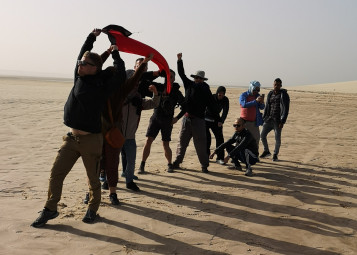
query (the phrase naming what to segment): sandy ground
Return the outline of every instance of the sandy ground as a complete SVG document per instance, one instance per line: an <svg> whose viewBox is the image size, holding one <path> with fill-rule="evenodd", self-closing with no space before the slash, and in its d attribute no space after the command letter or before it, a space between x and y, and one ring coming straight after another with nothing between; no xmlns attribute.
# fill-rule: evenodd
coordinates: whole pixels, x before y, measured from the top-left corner
<svg viewBox="0 0 357 255"><path fill-rule="evenodd" d="M212 162L209 168L211 174L203 174L191 141L183 165L184 169L171 173L166 173L166 164L160 139L155 140L146 168L149 174L139 176L138 185L142 190L139 194L127 190L120 176L118 194L121 206L111 206L107 191L102 191L102 202L99 211L100 219L94 224L86 224L81 221L87 207L82 203L87 187L84 167L80 159L65 180L62 199L58 207L60 215L41 229L29 227L42 209L46 198L49 172L62 138L68 129L62 122L64 105L72 84L64 81L33 79L18 79L0 78L0 106L1 110L0 141L0 254L206 254L357 254L357 248L357 170L355 162L357 151L356 141L357 127L357 82L287 88L291 98L290 114L282 134L282 145L278 163L266 158L253 167L254 176L250 177ZM233 129L231 125L240 113L238 98L243 89L228 89L227 94L232 105L224 128L225 139L231 136ZM137 135L138 152L136 165L139 166L148 120L153 111L144 111ZM175 155L180 122L174 126L172 146ZM274 135L270 132L269 141L273 147Z"/></svg>

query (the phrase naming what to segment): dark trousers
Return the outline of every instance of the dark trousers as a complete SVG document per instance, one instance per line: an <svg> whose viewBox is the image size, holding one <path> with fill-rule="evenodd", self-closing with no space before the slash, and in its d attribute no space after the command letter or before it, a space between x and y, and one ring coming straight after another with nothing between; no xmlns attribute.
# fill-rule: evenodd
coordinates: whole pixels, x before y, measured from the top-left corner
<svg viewBox="0 0 357 255"><path fill-rule="evenodd" d="M118 179L119 156L121 149L114 148L109 145L106 141L104 141L102 157L101 164L101 169L105 170L107 180L109 187L117 187Z"/></svg>
<svg viewBox="0 0 357 255"><path fill-rule="evenodd" d="M211 129L215 137L216 141L216 148L220 146L223 142L224 144L223 130L223 126L219 127L217 122L214 122L206 121L206 128L207 146L207 152L210 156L211 138L212 140L210 130ZM217 152L217 160L223 160L224 158L224 150L220 150L222 151Z"/></svg>

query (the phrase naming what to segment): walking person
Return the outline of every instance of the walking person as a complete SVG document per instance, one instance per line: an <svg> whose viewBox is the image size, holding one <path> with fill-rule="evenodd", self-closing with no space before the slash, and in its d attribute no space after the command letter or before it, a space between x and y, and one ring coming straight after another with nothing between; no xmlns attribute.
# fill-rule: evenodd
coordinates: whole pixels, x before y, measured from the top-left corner
<svg viewBox="0 0 357 255"><path fill-rule="evenodd" d="M120 57L117 46L113 45L113 51L111 54L114 61L114 67L109 67L102 71L102 59L97 53L90 52L97 37L101 33L101 29L94 29L87 38L80 51L75 69L74 85L70 93L64 108L64 124L69 127L70 132L62 138L64 142L59 151L52 167L49 181L48 198L40 215L32 224L33 227L42 227L50 220L56 218L59 214L57 210L57 205L61 198L64 179L71 170L78 158L81 157L86 170L89 184L89 193L90 193L87 211L82 221L89 224L95 220L101 199L101 190L99 178L100 169L99 165L102 152L103 138L101 131L102 126L101 117L102 110L110 94L125 81L125 66L123 61Z"/></svg>
<svg viewBox="0 0 357 255"><path fill-rule="evenodd" d="M210 129L212 131L215 137L216 143L216 148L224 142L223 131L223 124L227 117L229 110L229 99L225 96L226 92L226 88L223 86L219 86L216 92L213 96L216 103L217 108L220 114L222 112L221 118L222 126L218 126L218 124L213 117L213 115L210 111L210 108L206 107L205 117L206 125L207 147L208 154L210 155L211 137ZM224 164L224 150L217 153L216 163L223 165Z"/></svg>
<svg viewBox="0 0 357 255"><path fill-rule="evenodd" d="M185 74L182 58L182 53L177 53L178 60L177 62L179 75L183 82L185 90L185 108L186 112L182 120L182 124L176 154L176 158L172 166L177 169L182 162L191 138L193 138L193 140L197 155L201 164L202 172L204 173L208 173L209 159L209 155L207 152L207 142L205 128L206 130L204 116L206 107L209 108L213 115L214 120L217 121L217 126L223 126L212 94L208 84L204 81L208 80L205 76L205 71L197 71L195 75L191 75L194 79L192 82Z"/></svg>
<svg viewBox="0 0 357 255"><path fill-rule="evenodd" d="M273 90L268 93L266 104L263 116L264 122L261 134L261 138L264 150L260 157L263 158L270 156L271 154L268 147L267 136L270 131L274 129L275 137L275 147L272 161L277 161L280 148L281 144L281 136L282 130L289 114L290 98L288 94L286 89L281 89L282 85L282 82L280 78L274 80Z"/></svg>
<svg viewBox="0 0 357 255"><path fill-rule="evenodd" d="M251 133L255 139L257 144L258 150L259 152L259 148L260 134L259 128L263 123L263 119L260 110L263 110L265 106L264 101L264 96L259 94L261 85L259 81L251 81L249 86L248 91L241 93L239 100L241 108L241 112L240 117L246 121L245 126Z"/></svg>

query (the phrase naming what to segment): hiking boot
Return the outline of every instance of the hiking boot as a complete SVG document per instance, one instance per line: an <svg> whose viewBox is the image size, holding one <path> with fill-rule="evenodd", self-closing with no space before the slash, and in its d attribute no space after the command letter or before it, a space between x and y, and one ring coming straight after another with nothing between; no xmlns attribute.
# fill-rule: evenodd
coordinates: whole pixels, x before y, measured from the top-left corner
<svg viewBox="0 0 357 255"><path fill-rule="evenodd" d="M272 161L273 160L274 161L278 161L278 159L277 154L274 154L273 157Z"/></svg>
<svg viewBox="0 0 357 255"><path fill-rule="evenodd" d="M49 209L45 208L41 211L41 212L39 217L31 224L32 227L39 228L45 225L47 222L47 221L55 218L60 214L56 211L50 211Z"/></svg>
<svg viewBox="0 0 357 255"><path fill-rule="evenodd" d="M86 193L85 199L83 201L84 204L88 204L90 198L89 197L89 193Z"/></svg>
<svg viewBox="0 0 357 255"><path fill-rule="evenodd" d="M96 218L97 215L96 212L93 211L88 208L86 213L83 219L81 220L85 223L93 223Z"/></svg>
<svg viewBox="0 0 357 255"><path fill-rule="evenodd" d="M109 190L108 182L106 181L104 181L101 187L102 187L103 190Z"/></svg>
<svg viewBox="0 0 357 255"><path fill-rule="evenodd" d="M253 175L252 170L250 167L246 169L245 176L247 176L251 177Z"/></svg>
<svg viewBox="0 0 357 255"><path fill-rule="evenodd" d="M181 164L176 161L175 161L172 163L173 169L180 169L180 166L179 165Z"/></svg>
<svg viewBox="0 0 357 255"><path fill-rule="evenodd" d="M263 152L260 156L260 158L264 158L272 155L271 154L269 151L263 151Z"/></svg>
<svg viewBox="0 0 357 255"><path fill-rule="evenodd" d="M169 163L168 166L167 172L169 173L173 173L174 171L173 164Z"/></svg>
<svg viewBox="0 0 357 255"><path fill-rule="evenodd" d="M127 189L130 189L134 191L140 191L140 189L136 184L136 182L135 184L132 180L132 182L126 184Z"/></svg>
<svg viewBox="0 0 357 255"><path fill-rule="evenodd" d="M117 197L117 194L115 193L111 193L109 196L110 200L112 205L119 205L120 203Z"/></svg>
<svg viewBox="0 0 357 255"><path fill-rule="evenodd" d="M242 171L242 168L239 162L234 162L232 166L228 167L228 169Z"/></svg>
<svg viewBox="0 0 357 255"><path fill-rule="evenodd" d="M206 168L208 167L202 167L202 172L205 173L209 173L208 169Z"/></svg>
<svg viewBox="0 0 357 255"><path fill-rule="evenodd" d="M99 180L102 182L106 181L106 175L104 170L101 170Z"/></svg>
<svg viewBox="0 0 357 255"><path fill-rule="evenodd" d="M221 165L225 165L225 163L222 159L218 159L217 161L216 159L216 163Z"/></svg>

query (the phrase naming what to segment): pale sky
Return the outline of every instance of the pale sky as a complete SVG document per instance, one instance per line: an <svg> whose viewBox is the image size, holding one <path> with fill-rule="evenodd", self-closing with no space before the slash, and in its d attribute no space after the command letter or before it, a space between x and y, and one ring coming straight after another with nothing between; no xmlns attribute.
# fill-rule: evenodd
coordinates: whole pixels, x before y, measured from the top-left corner
<svg viewBox="0 0 357 255"><path fill-rule="evenodd" d="M44 76L71 78L78 53L87 35L95 28L102 28L110 24L120 25L133 33L131 37L153 47L165 57L170 67L176 71L177 53L182 52L185 70L188 76L199 70L205 70L209 85L240 86L248 85L250 80L259 80L264 87L272 86L274 78L280 77L283 81L283 86L341 82L357 80L357 0L182 0L178 1L160 0L122 0L110 1L78 0L74 1L64 0L59 1L37 0L1 0L0 17L1 30L0 53L0 75L21 75ZM94 45L93 51L100 53L109 47L109 40L105 34L101 34ZM128 69L133 67L137 55L120 53ZM157 70L157 66L151 62L148 70ZM177 81L182 84L181 78L177 77Z"/></svg>

